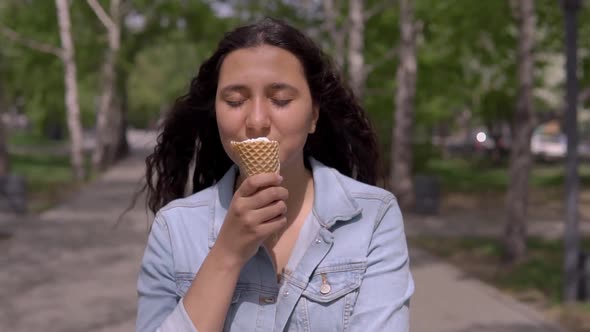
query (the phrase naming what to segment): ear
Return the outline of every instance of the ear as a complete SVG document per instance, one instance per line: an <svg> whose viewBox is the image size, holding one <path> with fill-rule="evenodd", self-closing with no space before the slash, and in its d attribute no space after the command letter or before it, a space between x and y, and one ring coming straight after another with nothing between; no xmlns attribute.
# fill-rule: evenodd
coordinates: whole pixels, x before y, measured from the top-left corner
<svg viewBox="0 0 590 332"><path fill-rule="evenodd" d="M313 107L312 116L312 121L310 129L309 134L313 134L316 130L317 124L317 122L319 118L319 106L315 106Z"/></svg>

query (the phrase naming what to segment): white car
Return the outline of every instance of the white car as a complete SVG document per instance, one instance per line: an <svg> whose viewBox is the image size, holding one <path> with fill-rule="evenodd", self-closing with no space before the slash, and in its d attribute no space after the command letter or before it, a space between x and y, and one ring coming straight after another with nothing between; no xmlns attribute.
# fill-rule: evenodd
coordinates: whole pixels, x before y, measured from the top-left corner
<svg viewBox="0 0 590 332"><path fill-rule="evenodd" d="M531 140L531 151L534 156L543 158L544 159L561 159L566 157L567 151L567 139L566 135L562 133L554 134L547 134L540 131L537 131L533 133Z"/></svg>

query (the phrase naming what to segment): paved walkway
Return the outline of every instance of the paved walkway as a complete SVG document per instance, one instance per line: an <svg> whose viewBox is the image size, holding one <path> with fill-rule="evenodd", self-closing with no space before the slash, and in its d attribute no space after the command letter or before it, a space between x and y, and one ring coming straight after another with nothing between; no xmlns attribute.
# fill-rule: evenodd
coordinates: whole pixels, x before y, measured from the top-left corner
<svg viewBox="0 0 590 332"><path fill-rule="evenodd" d="M140 150L105 174L101 179L90 185L60 205L40 215L17 220L10 229L13 233L12 237L0 241L0 331L23 332L39 331L52 332L113 332L134 331L136 305L136 278L147 235L148 217L141 203L126 215L119 225L114 224L118 217L127 207L140 179L145 151ZM141 147L146 138L135 137L135 147Z"/></svg>
<svg viewBox="0 0 590 332"><path fill-rule="evenodd" d="M416 282L416 291L411 303L411 332L561 332L565 331L554 324L545 320L540 313L491 287L466 275L454 267L418 249L411 248L411 268Z"/></svg>
<svg viewBox="0 0 590 332"><path fill-rule="evenodd" d="M38 216L21 219L13 229L13 236L0 241L0 331L23 332L38 331L55 332L105 332L134 331L136 293L135 289L136 277L147 234L147 224L150 217L145 214L144 205L140 204L128 214L117 227L114 222L127 205L141 175L145 151L139 151L61 205ZM411 249L412 267L417 287L412 303L412 332L551 332L562 331L543 320L539 313L480 282L469 278L453 267L418 250Z"/></svg>

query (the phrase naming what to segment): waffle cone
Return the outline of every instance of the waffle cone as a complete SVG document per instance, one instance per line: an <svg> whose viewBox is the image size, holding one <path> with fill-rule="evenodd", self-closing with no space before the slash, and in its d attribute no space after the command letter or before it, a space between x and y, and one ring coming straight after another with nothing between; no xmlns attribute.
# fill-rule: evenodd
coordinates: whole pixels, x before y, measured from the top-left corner
<svg viewBox="0 0 590 332"><path fill-rule="evenodd" d="M250 176L261 173L279 172L280 167L279 154L279 145L277 141L255 141L233 142L232 140L231 145L233 149L239 157L239 166L242 172L244 172L246 176Z"/></svg>

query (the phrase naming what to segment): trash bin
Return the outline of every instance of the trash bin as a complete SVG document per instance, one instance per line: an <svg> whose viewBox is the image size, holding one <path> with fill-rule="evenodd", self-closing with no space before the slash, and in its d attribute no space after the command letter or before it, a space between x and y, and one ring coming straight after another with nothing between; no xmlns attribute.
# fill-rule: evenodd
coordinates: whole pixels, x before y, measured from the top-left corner
<svg viewBox="0 0 590 332"><path fill-rule="evenodd" d="M13 213L23 214L27 212L26 182L23 177L15 175L9 175L0 177L0 211L12 212Z"/></svg>
<svg viewBox="0 0 590 332"><path fill-rule="evenodd" d="M578 271L579 275L578 284L578 290L577 299L581 301L590 301L590 256L588 251L581 249L579 253L578 260Z"/></svg>
<svg viewBox="0 0 590 332"><path fill-rule="evenodd" d="M436 176L424 175L418 175L414 177L414 185L415 199L414 212L418 214L429 215L434 215L438 214L440 202L440 181Z"/></svg>

